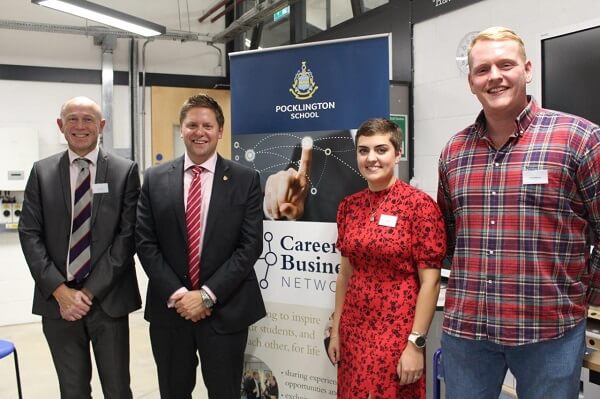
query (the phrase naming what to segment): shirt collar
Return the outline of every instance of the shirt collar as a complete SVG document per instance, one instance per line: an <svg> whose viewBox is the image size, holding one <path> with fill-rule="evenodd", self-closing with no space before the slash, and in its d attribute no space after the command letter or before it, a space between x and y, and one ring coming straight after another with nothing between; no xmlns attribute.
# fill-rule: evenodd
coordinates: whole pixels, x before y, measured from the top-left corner
<svg viewBox="0 0 600 399"><path fill-rule="evenodd" d="M84 158L90 161L92 165L96 166L99 153L99 149L97 145L94 149L84 156L81 156L77 154L70 149L66 150L68 151L69 163L72 164L76 159L80 158Z"/></svg>
<svg viewBox="0 0 600 399"><path fill-rule="evenodd" d="M203 167L203 169L210 172L214 174L216 168L217 156L217 152L215 151L206 161L199 165L197 165ZM186 171L191 167L196 165L189 157L186 151L184 158L184 171Z"/></svg>
<svg viewBox="0 0 600 399"><path fill-rule="evenodd" d="M536 115L540 112L541 108L533 97L528 95L527 97L528 103L515 120L516 131L515 136L522 136L525 131L534 119ZM484 111L482 110L479 114L474 124L474 130L477 136L481 138L485 136L486 122Z"/></svg>

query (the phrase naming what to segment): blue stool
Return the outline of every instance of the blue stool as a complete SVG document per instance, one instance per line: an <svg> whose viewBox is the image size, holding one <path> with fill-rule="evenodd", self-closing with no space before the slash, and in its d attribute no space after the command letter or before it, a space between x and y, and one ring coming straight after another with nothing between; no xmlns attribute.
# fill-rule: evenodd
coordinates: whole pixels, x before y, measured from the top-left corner
<svg viewBox="0 0 600 399"><path fill-rule="evenodd" d="M13 353L14 357L15 366L17 382L18 394L18 399L22 399L22 393L21 386L19 369L18 364L18 360L16 348L12 342L4 340L0 340L0 359L1 359Z"/></svg>
<svg viewBox="0 0 600 399"><path fill-rule="evenodd" d="M444 377L442 364L441 363L442 349L440 348L436 350L433 356L433 399L440 399L441 392L441 381Z"/></svg>

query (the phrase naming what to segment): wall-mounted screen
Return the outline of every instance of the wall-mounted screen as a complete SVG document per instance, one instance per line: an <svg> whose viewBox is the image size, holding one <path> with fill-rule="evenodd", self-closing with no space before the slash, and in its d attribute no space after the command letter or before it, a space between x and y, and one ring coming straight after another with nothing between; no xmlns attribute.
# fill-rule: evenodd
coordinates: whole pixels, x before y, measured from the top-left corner
<svg viewBox="0 0 600 399"><path fill-rule="evenodd" d="M600 124L600 74L600 25L592 28L571 32L548 38L542 39L542 103L544 107L577 115Z"/></svg>

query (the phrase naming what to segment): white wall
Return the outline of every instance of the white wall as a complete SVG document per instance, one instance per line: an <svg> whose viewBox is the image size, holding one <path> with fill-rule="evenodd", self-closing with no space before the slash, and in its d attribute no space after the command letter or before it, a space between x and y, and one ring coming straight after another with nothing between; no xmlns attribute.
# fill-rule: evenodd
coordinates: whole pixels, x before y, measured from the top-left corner
<svg viewBox="0 0 600 399"><path fill-rule="evenodd" d="M423 189L435 198L437 187L437 159L442 148L450 137L474 121L480 109L480 105L469 89L466 77L456 68L455 55L457 46L462 37L470 31L479 31L488 27L500 25L512 28L524 39L528 56L532 61L534 69L534 80L527 89L540 102L541 82L540 76L541 54L540 40L543 34L567 27L583 24L600 16L600 2L596 0L486 0L427 21L414 25L414 103L415 175Z"/></svg>

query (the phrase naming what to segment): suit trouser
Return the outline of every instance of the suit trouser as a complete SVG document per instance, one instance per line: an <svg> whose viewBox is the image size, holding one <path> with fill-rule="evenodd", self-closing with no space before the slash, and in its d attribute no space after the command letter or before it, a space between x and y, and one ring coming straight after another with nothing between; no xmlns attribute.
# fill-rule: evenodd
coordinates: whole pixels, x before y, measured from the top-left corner
<svg viewBox="0 0 600 399"><path fill-rule="evenodd" d="M50 350L58 376L61 395L61 399L82 399L91 398L91 384L92 366L90 352L90 342L92 346L100 380L105 399L131 399L129 364L130 357L129 346L129 331L128 316L113 318L107 315L95 301L88 314L82 319L75 321L68 321L61 319L42 318L43 331L49 345Z"/></svg>
<svg viewBox="0 0 600 399"><path fill-rule="evenodd" d="M190 399L196 383L196 372L199 354L203 379L210 399L239 399L241 386L244 354L248 335L248 329L231 334L217 334L205 319L195 323L187 322L183 325L169 326L150 324L150 335L153 353L157 367L161 399Z"/></svg>

